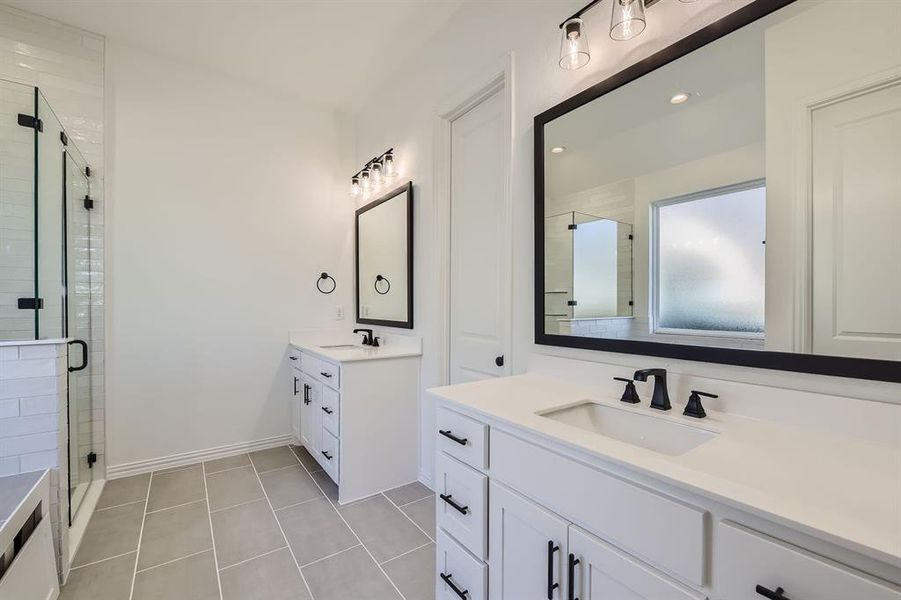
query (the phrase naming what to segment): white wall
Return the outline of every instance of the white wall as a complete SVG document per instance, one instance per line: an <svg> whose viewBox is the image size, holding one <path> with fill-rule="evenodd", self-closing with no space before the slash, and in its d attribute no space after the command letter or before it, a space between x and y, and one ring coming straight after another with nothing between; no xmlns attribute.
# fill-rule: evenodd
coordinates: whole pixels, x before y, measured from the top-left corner
<svg viewBox="0 0 901 600"><path fill-rule="evenodd" d="M586 16L592 48L592 62L579 72L565 72L557 66L559 43L557 24L584 3L570 0L558 3L467 3L431 43L407 62L360 111L356 120L358 163L386 147L394 146L405 177L412 179L416 187L415 258L416 333L423 336L422 386L427 388L444 383L444 348L441 287L436 240L448 224L438 221L434 204L435 149L437 116L501 71L508 52L514 54L512 188L513 210L513 343L512 362L514 373L526 370L531 354L538 353L621 364L626 374L634 366L665 366L671 370L718 378L740 380L892 400L899 396L899 386L670 360L536 346L533 342L533 116L562 100L747 3L743 0L709 0L689 4L666 0L649 9L647 31L633 42L613 44L603 30L609 8L603 5ZM432 475L434 411L428 396L422 396L422 451L423 477L428 480Z"/></svg>
<svg viewBox="0 0 901 600"><path fill-rule="evenodd" d="M151 55L111 40L108 53L109 123L109 224L110 358L109 462L113 472L127 464L289 434L290 375L285 358L289 328L334 325L335 304L351 308L353 205L346 192L349 128L338 114L310 108L268 90ZM330 272L339 287L330 297L319 294L314 286L320 270Z"/></svg>

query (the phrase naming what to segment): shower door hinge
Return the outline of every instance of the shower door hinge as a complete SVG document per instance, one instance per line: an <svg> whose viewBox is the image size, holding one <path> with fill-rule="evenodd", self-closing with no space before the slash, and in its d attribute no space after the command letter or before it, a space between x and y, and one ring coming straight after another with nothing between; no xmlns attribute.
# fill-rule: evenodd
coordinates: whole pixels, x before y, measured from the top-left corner
<svg viewBox="0 0 901 600"><path fill-rule="evenodd" d="M569 230L575 230L578 228L578 224L569 224L568 227Z"/></svg>
<svg viewBox="0 0 901 600"><path fill-rule="evenodd" d="M89 197L91 196L86 195L83 201L85 210L90 210L94 208L94 202L92 198Z"/></svg>
<svg viewBox="0 0 901 600"><path fill-rule="evenodd" d="M17 303L18 309L27 310L43 309L43 298L19 298Z"/></svg>
<svg viewBox="0 0 901 600"><path fill-rule="evenodd" d="M97 455L96 453L92 451L92 452L88 453L86 458L87 460L87 464L89 468L92 468L93 466L97 461Z"/></svg>
<svg viewBox="0 0 901 600"><path fill-rule="evenodd" d="M43 132L43 124L42 120L33 116L20 113L18 116L18 125L34 129L39 132Z"/></svg>
<svg viewBox="0 0 901 600"><path fill-rule="evenodd" d="M86 166L85 169L85 175L86 177L90 177L91 175L91 170L89 166Z"/></svg>
<svg viewBox="0 0 901 600"><path fill-rule="evenodd" d="M65 146L69 145L68 144L68 138L65 132L66 131L60 131L60 137L61 143Z"/></svg>
<svg viewBox="0 0 901 600"><path fill-rule="evenodd" d="M578 301L574 300L570 300L566 302L568 306L576 306L578 305Z"/></svg>
<svg viewBox="0 0 901 600"><path fill-rule="evenodd" d="M633 234L629 234L628 237L629 240L633 240L634 238Z"/></svg>

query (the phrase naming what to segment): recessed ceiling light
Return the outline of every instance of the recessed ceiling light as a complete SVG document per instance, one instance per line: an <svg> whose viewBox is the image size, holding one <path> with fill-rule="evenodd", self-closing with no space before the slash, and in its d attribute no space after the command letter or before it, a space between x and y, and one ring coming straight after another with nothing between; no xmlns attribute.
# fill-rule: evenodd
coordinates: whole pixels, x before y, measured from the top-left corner
<svg viewBox="0 0 901 600"><path fill-rule="evenodd" d="M673 95L670 99L670 103L674 105L678 105L686 102L691 98L691 94L687 92L680 92Z"/></svg>
<svg viewBox="0 0 901 600"><path fill-rule="evenodd" d="M559 154L565 151L567 147L563 146L556 146L552 148L551 147L551 152L555 154Z"/></svg>

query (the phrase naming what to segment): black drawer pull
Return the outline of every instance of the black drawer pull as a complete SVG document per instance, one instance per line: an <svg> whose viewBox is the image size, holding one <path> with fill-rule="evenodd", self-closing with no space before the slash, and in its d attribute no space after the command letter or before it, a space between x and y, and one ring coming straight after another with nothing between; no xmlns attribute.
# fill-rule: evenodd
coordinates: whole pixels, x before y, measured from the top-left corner
<svg viewBox="0 0 901 600"><path fill-rule="evenodd" d="M452 500L452 495L439 494L439 496L442 500L462 514L466 515L469 511L468 506L461 506Z"/></svg>
<svg viewBox="0 0 901 600"><path fill-rule="evenodd" d="M320 376L321 375L324 377L329 378L333 377L331 373L324 372L320 372Z"/></svg>
<svg viewBox="0 0 901 600"><path fill-rule="evenodd" d="M452 579L452 575L441 572L440 575L441 578L461 600L466 600L468 596L468 590L461 590L453 583Z"/></svg>
<svg viewBox="0 0 901 600"><path fill-rule="evenodd" d="M309 405L311 402L310 396L310 392L311 388L308 384L304 384L303 387L304 397L303 395L303 400L306 405Z"/></svg>
<svg viewBox="0 0 901 600"><path fill-rule="evenodd" d="M334 411L331 409L327 407L322 407L322 411L323 411L327 414L331 415Z"/></svg>
<svg viewBox="0 0 901 600"><path fill-rule="evenodd" d="M469 440L466 438L459 438L453 435L452 430L439 430L439 434L444 436L461 445L466 445Z"/></svg>
<svg viewBox="0 0 901 600"><path fill-rule="evenodd" d="M576 584L575 577L575 566L581 563L580 559L576 559L574 554L570 552L568 559L568 573L569 587L568 600L580 600L575 597Z"/></svg>
<svg viewBox="0 0 901 600"><path fill-rule="evenodd" d="M297 361L298 359L298 357L294 356L289 356L289 359L293 361Z"/></svg>
<svg viewBox="0 0 901 600"><path fill-rule="evenodd" d="M321 451L321 453L326 459L330 461L333 457L330 455L325 451Z"/></svg>
<svg viewBox="0 0 901 600"><path fill-rule="evenodd" d="M554 555L560 548L552 541L548 541L547 556L548 577L547 578L547 600L553 600L553 591L559 587L559 583L554 582Z"/></svg>
<svg viewBox="0 0 901 600"><path fill-rule="evenodd" d="M298 393L298 389L297 387L298 381L299 381L297 377L294 377L294 385L293 394L295 397Z"/></svg>
<svg viewBox="0 0 901 600"><path fill-rule="evenodd" d="M777 587L775 591L769 590L769 589L758 584L755 589L756 593L761 596L765 597L771 600L791 600L786 596L784 594L784 589L781 587Z"/></svg>

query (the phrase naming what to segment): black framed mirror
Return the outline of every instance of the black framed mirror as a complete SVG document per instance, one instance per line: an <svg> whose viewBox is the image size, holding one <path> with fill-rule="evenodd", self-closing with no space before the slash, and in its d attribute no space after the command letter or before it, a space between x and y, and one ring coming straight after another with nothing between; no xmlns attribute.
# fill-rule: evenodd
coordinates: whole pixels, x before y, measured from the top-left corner
<svg viewBox="0 0 901 600"><path fill-rule="evenodd" d="M901 246L896 242L901 202L896 166L901 163L901 42L896 26L873 30L873 21L899 24L899 11L889 3L867 2L866 18L847 1L757 0L535 117L535 340L538 344L876 380L901 382L901 313L896 307L901 287Z"/></svg>
<svg viewBox="0 0 901 600"><path fill-rule="evenodd" d="M358 209L355 216L355 261L356 283L355 303L357 323L413 329L413 189L411 181Z"/></svg>

